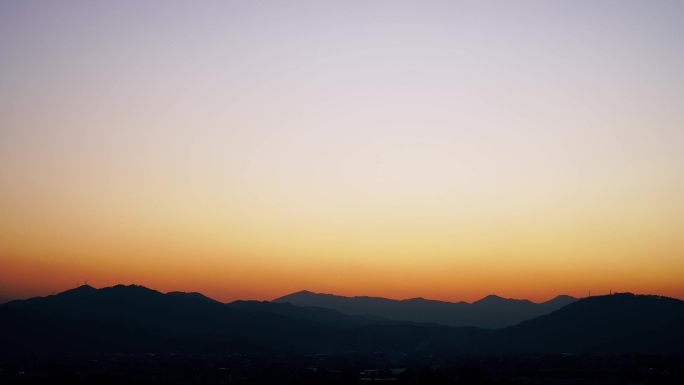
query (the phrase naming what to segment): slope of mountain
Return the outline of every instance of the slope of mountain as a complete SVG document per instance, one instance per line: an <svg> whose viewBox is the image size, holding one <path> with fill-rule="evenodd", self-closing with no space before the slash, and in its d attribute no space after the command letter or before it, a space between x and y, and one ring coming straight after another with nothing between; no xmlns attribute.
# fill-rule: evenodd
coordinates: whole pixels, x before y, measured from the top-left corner
<svg viewBox="0 0 684 385"><path fill-rule="evenodd" d="M636 295L629 293L617 294L584 298L551 313L496 332L491 336L492 340L485 344L488 348L504 351L570 352L677 353L684 351L684 301L676 299L651 295Z"/></svg>
<svg viewBox="0 0 684 385"><path fill-rule="evenodd" d="M464 302L455 303L418 298L403 300L395 300L377 297L347 297L328 294L321 294L308 291L302 291L278 298L272 301L276 303L290 303L300 306L312 306L328 308L350 315L369 315L403 321L434 323L450 326L474 326L488 328L497 328L510 326L531 318L552 312L576 300L569 296L559 296L549 301L539 304L526 300L506 299L493 294L471 304Z"/></svg>
<svg viewBox="0 0 684 385"><path fill-rule="evenodd" d="M578 300L577 298L571 296L565 295L559 295L552 299L541 303L537 305L544 309L544 315L552 312Z"/></svg>
<svg viewBox="0 0 684 385"><path fill-rule="evenodd" d="M260 313L281 315L296 320L305 320L335 327L346 328L381 323L391 323L391 320L370 316L352 316L341 313L335 310L320 307L296 306L290 303L277 303L265 301L249 301L240 300L226 304L227 307L238 310L248 312L253 314Z"/></svg>
<svg viewBox="0 0 684 385"><path fill-rule="evenodd" d="M190 298L204 301L209 302L214 302L219 303L219 302L200 293L194 292L189 292L171 291L173 292L168 292L167 295L172 296L176 296L186 298Z"/></svg>

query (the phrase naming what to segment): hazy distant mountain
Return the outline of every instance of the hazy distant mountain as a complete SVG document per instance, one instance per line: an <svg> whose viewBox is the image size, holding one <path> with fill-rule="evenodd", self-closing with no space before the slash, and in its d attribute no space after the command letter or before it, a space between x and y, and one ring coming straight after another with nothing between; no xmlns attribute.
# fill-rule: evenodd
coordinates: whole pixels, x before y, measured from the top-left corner
<svg viewBox="0 0 684 385"><path fill-rule="evenodd" d="M665 297L625 293L580 299L550 314L537 317L515 326L494 330L471 327L451 327L420 324L369 325L342 331L336 335L343 336L336 342L339 347L373 351L402 350L413 349L470 353L645 353L653 354L684 353L684 301Z"/></svg>
<svg viewBox="0 0 684 385"><path fill-rule="evenodd" d="M491 295L473 303L459 302L455 303L418 298L403 300L395 300L378 297L347 297L328 294L321 294L308 291L302 291L274 299L274 303L290 303L300 306L313 306L333 309L349 315L369 315L404 321L431 323L436 323L451 326L474 326L488 328L498 328L513 325L531 318L552 312L576 300L576 298L564 295L543 303L537 304L527 300L506 299L495 295Z"/></svg>
<svg viewBox="0 0 684 385"><path fill-rule="evenodd" d="M405 353L447 351L458 352L640 352L655 353L684 352L684 301L662 297L625 294L581 299L553 312L504 329L492 330L473 327L451 327L433 324L392 321L369 316L349 316L331 309L298 306L290 304L252 301L240 301L224 304L208 299L201 294L181 295L174 293L165 294L140 286L118 286L100 289L84 286L55 295L15 301L0 306L0 353L60 354L66 352L144 352L171 351L224 353L245 352L343 352L352 351ZM491 296L467 306L490 309L493 304L502 306L531 305L529 301L513 301ZM436 302L435 307L450 304L417 299L406 301L424 306ZM561 297L556 302L569 300ZM369 301L383 300L364 298Z"/></svg>
<svg viewBox="0 0 684 385"><path fill-rule="evenodd" d="M544 313L549 313L565 306L578 300L577 298L567 295L559 295L554 298L545 302L540 303L537 305L544 309Z"/></svg>
<svg viewBox="0 0 684 385"><path fill-rule="evenodd" d="M391 323L392 321L378 317L368 316L350 316L334 310L320 307L296 306L290 303L276 303L265 301L245 301L239 300L225 305L233 309L249 312L253 314L260 313L281 315L296 320L304 320L336 327L348 328L372 324L380 324Z"/></svg>

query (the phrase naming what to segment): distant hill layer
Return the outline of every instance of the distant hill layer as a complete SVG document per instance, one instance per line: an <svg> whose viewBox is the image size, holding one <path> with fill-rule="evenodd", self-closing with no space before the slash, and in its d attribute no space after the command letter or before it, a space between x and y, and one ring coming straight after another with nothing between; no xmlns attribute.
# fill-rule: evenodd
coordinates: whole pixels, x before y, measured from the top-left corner
<svg viewBox="0 0 684 385"><path fill-rule="evenodd" d="M446 351L472 353L566 352L571 353L684 353L684 301L665 297L622 294L580 299L560 309L507 328L494 330L472 327L450 327L442 325L389 320L373 316L355 316L324 308L298 306L288 303L241 301L223 304L196 293L163 293L140 286L117 286L99 289L84 286L55 295L10 302L0 306L0 354L60 354L71 352L144 352L177 351L215 353L260 352L301 352L305 353L362 351L410 353ZM489 298L485 301L503 302L497 298Z"/></svg>
<svg viewBox="0 0 684 385"><path fill-rule="evenodd" d="M573 296L561 295L549 301L538 304L527 300L507 299L493 295L488 296L471 304L464 302L455 303L418 298L403 300L394 300L385 298L361 296L348 297L302 291L278 298L272 301L278 303L290 303L300 306L313 306L333 309L349 315L368 315L403 321L430 323L436 323L449 326L474 326L486 328L499 328L514 325L528 319L549 313L577 300Z"/></svg>

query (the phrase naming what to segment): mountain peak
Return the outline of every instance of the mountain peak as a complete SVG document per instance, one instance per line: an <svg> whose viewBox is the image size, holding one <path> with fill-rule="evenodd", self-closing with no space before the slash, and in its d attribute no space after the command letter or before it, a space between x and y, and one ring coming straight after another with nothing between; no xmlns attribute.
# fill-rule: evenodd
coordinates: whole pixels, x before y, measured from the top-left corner
<svg viewBox="0 0 684 385"><path fill-rule="evenodd" d="M316 294L316 293L311 291L305 290L301 290L301 291L291 294L294 295L307 295Z"/></svg>
<svg viewBox="0 0 684 385"><path fill-rule="evenodd" d="M489 303L506 301L506 299L497 295L493 294L490 294L483 298L474 302L473 303L473 304L480 303Z"/></svg>
<svg viewBox="0 0 684 385"><path fill-rule="evenodd" d="M127 292L131 293L135 292L140 293L144 292L147 293L161 293L153 289L151 289L142 285L132 284L128 285L118 284L117 285L103 288L102 290L110 290L118 292Z"/></svg>
<svg viewBox="0 0 684 385"><path fill-rule="evenodd" d="M566 295L562 294L555 297L550 300L544 302L544 303L555 302L570 302L578 300L576 299L578 298L568 295Z"/></svg>
<svg viewBox="0 0 684 385"><path fill-rule="evenodd" d="M532 306L537 304L526 299L503 298L497 295L492 294L472 303L474 305L478 307L483 306Z"/></svg>
<svg viewBox="0 0 684 385"><path fill-rule="evenodd" d="M62 292L56 295L63 296L71 297L74 296L80 296L87 295L93 293L97 291L97 289L89 285L85 284L69 290Z"/></svg>
<svg viewBox="0 0 684 385"><path fill-rule="evenodd" d="M331 296L331 294L316 293L311 291L305 290L300 291L296 292L279 297L272 300L271 302L287 302L303 300L312 300L323 297Z"/></svg>

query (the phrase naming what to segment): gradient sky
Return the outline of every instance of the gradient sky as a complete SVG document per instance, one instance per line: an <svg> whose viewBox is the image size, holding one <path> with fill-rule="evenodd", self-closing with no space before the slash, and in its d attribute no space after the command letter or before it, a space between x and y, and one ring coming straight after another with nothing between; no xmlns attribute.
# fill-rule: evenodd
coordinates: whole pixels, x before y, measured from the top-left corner
<svg viewBox="0 0 684 385"><path fill-rule="evenodd" d="M94 287L134 283L162 290L199 291L219 300L270 299L302 289L339 294L472 301L490 294L541 301L562 293L578 296L619 290L684 297L684 1L357 1L0 1L0 299L21 298L66 290L87 279Z"/></svg>

